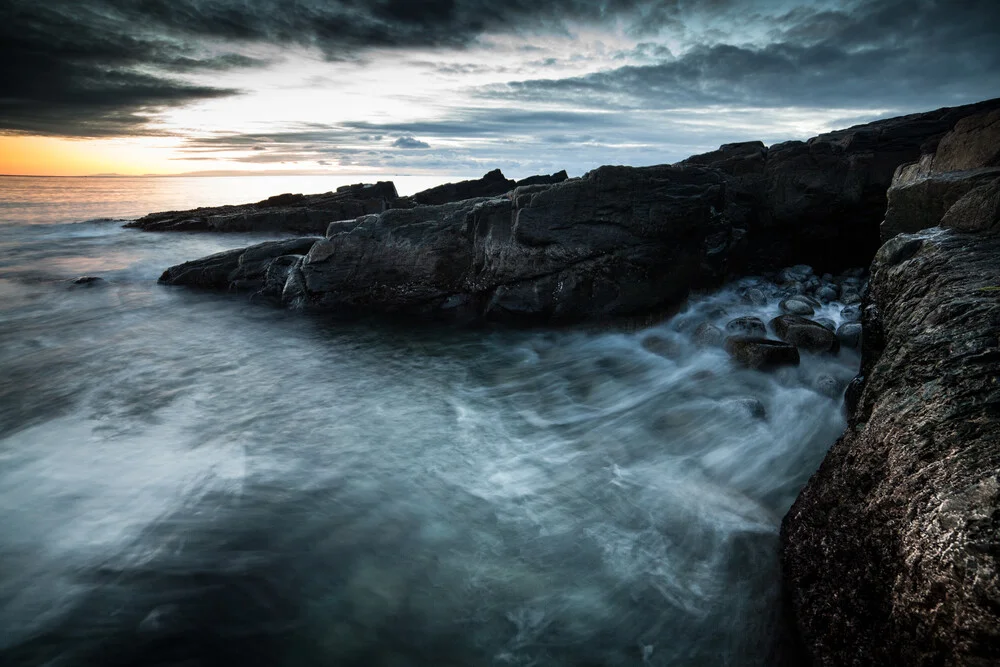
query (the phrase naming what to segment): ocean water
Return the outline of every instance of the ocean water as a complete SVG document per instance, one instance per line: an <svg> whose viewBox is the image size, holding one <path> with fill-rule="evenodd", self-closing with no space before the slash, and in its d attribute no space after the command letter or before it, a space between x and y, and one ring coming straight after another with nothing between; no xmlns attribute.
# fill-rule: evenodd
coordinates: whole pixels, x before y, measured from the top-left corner
<svg viewBox="0 0 1000 667"><path fill-rule="evenodd" d="M121 219L167 208L259 200L272 194L333 189L312 179L0 179L0 665L201 666L635 665L722 666L795 665L781 616L777 552L779 521L844 426L841 397L816 389L822 375L844 388L858 367L858 355L804 356L801 366L767 374L736 368L720 348L697 346L691 334L699 323L753 313L767 319L777 314L780 291L753 279L692 299L687 309L666 322L635 332L568 330L519 332L337 323L249 304L243 296L191 292L155 284L169 264L266 239L259 235L152 234L121 228ZM739 295L752 282L769 292L768 305L748 306ZM67 280L85 274L107 279L102 288L73 287ZM833 304L819 314L840 320Z"/></svg>

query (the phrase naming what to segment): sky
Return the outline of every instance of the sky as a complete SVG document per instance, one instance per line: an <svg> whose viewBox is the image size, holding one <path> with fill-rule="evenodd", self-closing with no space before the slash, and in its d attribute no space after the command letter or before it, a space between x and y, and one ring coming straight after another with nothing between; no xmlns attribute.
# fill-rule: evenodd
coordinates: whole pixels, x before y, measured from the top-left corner
<svg viewBox="0 0 1000 667"><path fill-rule="evenodd" d="M603 164L649 165L673 162L728 142L759 139L769 144L885 117L1000 97L1000 0L324 0L1 0L0 5L0 174L56 175L218 173L441 174L478 175L497 167L513 178L565 169L575 176Z"/></svg>

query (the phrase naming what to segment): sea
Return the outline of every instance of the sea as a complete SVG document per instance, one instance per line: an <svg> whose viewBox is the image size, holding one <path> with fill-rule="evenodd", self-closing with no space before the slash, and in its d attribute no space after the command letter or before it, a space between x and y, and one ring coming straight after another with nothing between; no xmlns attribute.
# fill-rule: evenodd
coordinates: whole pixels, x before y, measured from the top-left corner
<svg viewBox="0 0 1000 667"><path fill-rule="evenodd" d="M285 192L324 192L350 182L392 179L406 195L447 177L253 177L87 178L0 177L0 664L7 666L371 666L615 666L742 667L798 664L780 599L779 522L844 426L842 392L860 364L856 352L804 357L800 366L767 373L738 368L719 347L699 345L694 328L744 315L775 317L782 290L754 277L693 297L679 314L649 327L513 330L436 328L402 323L342 322L250 303L244 295L198 292L156 284L165 267L197 257L278 237L258 234L152 233L123 228L123 222L153 211L256 201ZM751 284L768 294L766 305L752 305L742 297ZM99 286L75 285L80 275L104 278ZM837 303L817 313L840 322Z"/></svg>

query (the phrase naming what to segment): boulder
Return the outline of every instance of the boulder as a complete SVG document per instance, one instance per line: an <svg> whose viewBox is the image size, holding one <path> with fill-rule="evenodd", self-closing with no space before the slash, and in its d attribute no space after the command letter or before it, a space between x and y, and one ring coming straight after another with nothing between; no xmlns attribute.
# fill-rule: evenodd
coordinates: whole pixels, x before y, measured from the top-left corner
<svg viewBox="0 0 1000 667"><path fill-rule="evenodd" d="M794 345L761 337L739 336L732 336L726 339L724 346L727 353L736 361L750 368L764 370L780 366L793 365L798 365L800 361L799 352Z"/></svg>
<svg viewBox="0 0 1000 667"><path fill-rule="evenodd" d="M479 179L470 180L453 183L448 183L425 190L412 196L413 201L421 205L439 205L477 198L498 196L513 190L517 185L514 180L507 179L498 168L487 173Z"/></svg>
<svg viewBox="0 0 1000 667"><path fill-rule="evenodd" d="M1000 386L1000 301L995 290L1000 272L1000 237L949 230L929 230L907 239L908 253L882 249L876 258L865 307L862 370L847 391L848 427L783 520L781 535L782 568L787 605L800 639L813 665L906 665L910 667L983 667L1000 664Z"/></svg>
<svg viewBox="0 0 1000 667"><path fill-rule="evenodd" d="M816 324L818 324L831 331L835 331L837 328L836 323L832 319L824 317L820 317L813 320Z"/></svg>
<svg viewBox="0 0 1000 667"><path fill-rule="evenodd" d="M784 300L780 302L779 306L782 312L802 316L811 315L815 313L813 306L803 299L793 298L792 299Z"/></svg>
<svg viewBox="0 0 1000 667"><path fill-rule="evenodd" d="M859 322L846 322L836 329L836 334L838 339L843 347L854 349L860 346L863 328Z"/></svg>
<svg viewBox="0 0 1000 667"><path fill-rule="evenodd" d="M813 353L836 353L839 349L839 342L835 333L815 322L800 316L788 314L779 316L770 321L770 326L781 340Z"/></svg>
<svg viewBox="0 0 1000 667"><path fill-rule="evenodd" d="M765 337L767 332L765 324L761 319L751 316L745 316L734 319L727 323L726 328L726 333L733 335L740 335L754 337Z"/></svg>
<svg viewBox="0 0 1000 667"><path fill-rule="evenodd" d="M336 192L314 195L288 194L275 196L253 204L200 208L191 210L153 213L126 224L125 227L151 231L272 232L285 232L303 234L322 234L331 220L340 220L383 211L397 205L399 199L393 182L379 182L375 184L360 184L341 187Z"/></svg>

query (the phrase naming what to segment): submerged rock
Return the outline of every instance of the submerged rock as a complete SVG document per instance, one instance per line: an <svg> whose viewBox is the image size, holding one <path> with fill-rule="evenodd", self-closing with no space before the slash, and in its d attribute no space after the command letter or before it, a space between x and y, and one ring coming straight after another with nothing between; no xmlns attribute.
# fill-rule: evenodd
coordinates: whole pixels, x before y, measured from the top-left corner
<svg viewBox="0 0 1000 667"><path fill-rule="evenodd" d="M903 256L886 247L876 256L864 318L863 369L848 391L849 429L831 450L782 523L782 567L787 598L800 637L814 665L905 665L915 667L986 666L1000 664L1000 386L1000 301L993 290L1000 275L1000 237L934 229L917 237L897 237L916 250Z"/></svg>
<svg viewBox="0 0 1000 667"><path fill-rule="evenodd" d="M703 347L717 347L722 345L725 338L725 333L719 328L709 323L702 323L694 331L693 337L696 344Z"/></svg>
<svg viewBox="0 0 1000 667"><path fill-rule="evenodd" d="M759 337L739 336L733 336L726 339L725 344L725 350L733 359L750 368L757 369L766 369L788 365L798 365L800 361L799 353L796 347L787 343Z"/></svg>
<svg viewBox="0 0 1000 667"><path fill-rule="evenodd" d="M759 318L752 316L745 316L734 319L727 323L726 328L726 333L733 335L739 335L755 337L765 337L767 332L764 322Z"/></svg>
<svg viewBox="0 0 1000 667"><path fill-rule="evenodd" d="M71 287L82 287L87 288L102 287L107 285L107 281L103 278L95 276L81 276L70 281Z"/></svg>

